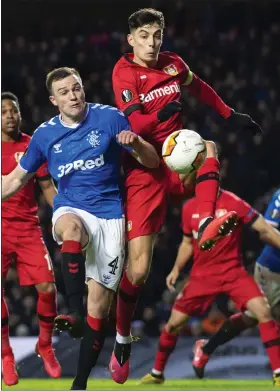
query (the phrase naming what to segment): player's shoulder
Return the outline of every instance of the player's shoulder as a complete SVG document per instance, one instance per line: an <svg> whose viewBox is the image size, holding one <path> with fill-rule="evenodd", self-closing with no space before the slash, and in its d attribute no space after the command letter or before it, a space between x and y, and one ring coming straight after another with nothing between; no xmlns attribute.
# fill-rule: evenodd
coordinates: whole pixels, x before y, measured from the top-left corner
<svg viewBox="0 0 280 391"><path fill-rule="evenodd" d="M163 63L168 63L172 61L173 62L180 63L184 63L183 59L177 54L173 52L168 51L164 51L159 53L159 61Z"/></svg>
<svg viewBox="0 0 280 391"><path fill-rule="evenodd" d="M102 104L98 103L89 103L89 110L98 116L100 120L107 122L114 121L127 121L123 112L116 107L109 105Z"/></svg>
<svg viewBox="0 0 280 391"><path fill-rule="evenodd" d="M133 61L133 54L131 53L126 53L118 60L113 69L113 77L118 75L118 73L128 71L128 69L131 70L137 65Z"/></svg>
<svg viewBox="0 0 280 391"><path fill-rule="evenodd" d="M54 129L55 128L60 127L62 126L60 121L59 119L59 115L53 117L49 120L44 122L39 125L33 134L34 136L36 133L36 137L37 137L43 133L46 133L46 130Z"/></svg>
<svg viewBox="0 0 280 391"><path fill-rule="evenodd" d="M23 132L21 132L21 136L20 141L23 142L29 142L31 138L31 136Z"/></svg>
<svg viewBox="0 0 280 391"><path fill-rule="evenodd" d="M271 197L271 202L275 203L280 209L280 188L276 190L273 194L272 199Z"/></svg>

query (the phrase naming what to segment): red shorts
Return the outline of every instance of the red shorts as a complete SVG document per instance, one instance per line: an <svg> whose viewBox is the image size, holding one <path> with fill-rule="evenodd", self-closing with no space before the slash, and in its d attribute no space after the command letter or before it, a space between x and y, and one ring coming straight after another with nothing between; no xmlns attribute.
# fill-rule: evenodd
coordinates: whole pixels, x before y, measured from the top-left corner
<svg viewBox="0 0 280 391"><path fill-rule="evenodd" d="M157 169L146 171L139 169L135 169L131 171L125 181L126 200L125 205L125 211L127 223L127 236L128 240L141 236L159 232L162 227L164 222L168 204L170 202L182 202L185 198L193 196L194 192L194 186L190 185L189 189L185 188L180 179L178 174L170 170L164 165Z"/></svg>
<svg viewBox="0 0 280 391"><path fill-rule="evenodd" d="M1 253L2 257L1 268L1 273L2 277L6 276L12 261L14 261L17 269L20 285L26 286L38 284L44 282L54 282L54 275L51 260L47 249L45 245L39 229L38 231L28 237L2 236L2 246Z"/></svg>
<svg viewBox="0 0 280 391"><path fill-rule="evenodd" d="M231 298L239 310L244 311L247 307L248 300L264 295L263 294L252 276L249 275L243 267L240 267L240 272L236 275L235 273L235 278L228 278L227 274L218 276L212 275L206 277L191 277L177 297L174 304L173 309L177 310L186 314L193 315L202 315L211 305L215 300L218 294L225 293Z"/></svg>

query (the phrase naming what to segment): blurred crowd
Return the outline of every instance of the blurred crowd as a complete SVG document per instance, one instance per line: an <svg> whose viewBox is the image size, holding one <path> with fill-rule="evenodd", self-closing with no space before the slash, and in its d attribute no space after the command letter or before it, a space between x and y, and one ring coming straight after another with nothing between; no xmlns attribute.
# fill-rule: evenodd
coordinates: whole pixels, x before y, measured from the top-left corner
<svg viewBox="0 0 280 391"><path fill-rule="evenodd" d="M85 0L23 1L17 0L17 13L13 8L14 0L3 8L2 81L2 90L10 90L19 97L23 118L22 130L31 134L38 125L56 114L55 109L49 102L45 84L46 74L55 67L68 66L77 68L81 72L88 101L114 105L111 80L113 66L124 52L131 51L126 40L128 16L137 9L146 6L154 6L164 12L167 26L165 31L163 49L177 52L197 75L212 86L229 105L238 111L250 114L262 127L264 133L255 135L227 132L217 114L188 95L184 96L184 123L186 128L197 130L204 138L216 140L220 155L223 187L236 193L254 205L260 212L264 210L274 188L279 185L280 105L279 87L280 83L280 8L277 2L270 1L261 3L229 1L190 1L176 0L169 2L162 0L141 1L109 0L91 2ZM170 206L165 224L157 240L151 274L146 285L135 315L134 334L158 335L169 316L174 297L165 288L165 278L172 267L181 238L180 221L180 205ZM38 330L36 315L35 291L31 288L18 288L15 269L11 269L8 276L7 293L11 317L11 335L35 335ZM183 333L187 335L201 335L213 333L223 321L224 317L236 310L226 297L220 297L208 314L201 318L191 318ZM51 211L38 193L39 213L44 234L54 265L59 293L58 300L60 311L67 312L63 296L63 284L60 271L60 253L51 236ZM261 246L253 234L245 231L244 252L246 264L250 270Z"/></svg>

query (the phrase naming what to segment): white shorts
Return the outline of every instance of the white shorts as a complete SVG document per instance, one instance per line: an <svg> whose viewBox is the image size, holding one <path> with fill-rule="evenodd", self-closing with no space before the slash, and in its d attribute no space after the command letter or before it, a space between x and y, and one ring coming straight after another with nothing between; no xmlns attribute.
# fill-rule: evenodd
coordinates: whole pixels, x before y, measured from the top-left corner
<svg viewBox="0 0 280 391"><path fill-rule="evenodd" d="M272 272L266 267L261 265L256 262L254 272L254 278L258 285L262 291L269 306L271 308L280 301L280 274ZM245 314L253 318L257 318L254 314L247 310Z"/></svg>
<svg viewBox="0 0 280 391"><path fill-rule="evenodd" d="M93 279L109 289L116 291L122 272L124 260L124 249L125 231L124 218L118 219L105 219L99 218L85 211L71 207L60 207L54 212L52 220L53 228L53 236L55 241L60 245L62 244L62 240L55 232L55 225L59 217L65 214L70 213L74 214L80 218L84 225L89 237L89 241L87 245L84 249L86 253L86 281Z"/></svg>
<svg viewBox="0 0 280 391"><path fill-rule="evenodd" d="M280 274L271 271L266 267L256 263L255 266L254 277L259 286L268 300L269 305L272 307L278 302L280 301Z"/></svg>

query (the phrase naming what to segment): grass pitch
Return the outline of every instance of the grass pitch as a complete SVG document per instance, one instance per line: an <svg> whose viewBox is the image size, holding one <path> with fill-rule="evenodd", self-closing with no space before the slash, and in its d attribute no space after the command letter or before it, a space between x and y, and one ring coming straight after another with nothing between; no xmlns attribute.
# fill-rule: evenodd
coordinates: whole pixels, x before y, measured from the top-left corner
<svg viewBox="0 0 280 391"><path fill-rule="evenodd" d="M188 380L168 380L162 385L143 385L139 384L139 380L129 380L123 385L119 385L108 379L91 379L88 383L87 390L159 390L236 390L273 390L274 388L271 380L226 380L220 379L198 380L194 379ZM56 380L50 379L21 379L17 385L12 387L7 387L2 383L2 390L69 390L73 379L60 379Z"/></svg>

